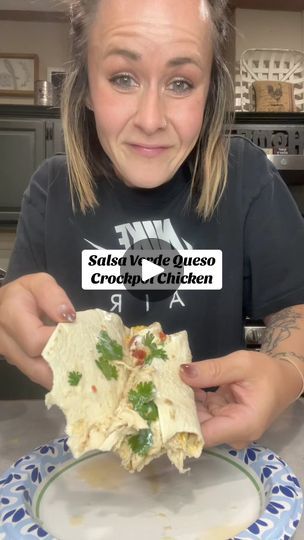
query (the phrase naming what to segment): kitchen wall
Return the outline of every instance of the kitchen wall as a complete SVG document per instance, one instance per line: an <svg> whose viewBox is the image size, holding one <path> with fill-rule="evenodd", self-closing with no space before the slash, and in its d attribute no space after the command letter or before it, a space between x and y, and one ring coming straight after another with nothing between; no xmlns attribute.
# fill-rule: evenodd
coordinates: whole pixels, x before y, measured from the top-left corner
<svg viewBox="0 0 304 540"><path fill-rule="evenodd" d="M0 12L0 51L8 53L27 53L39 55L39 79L47 79L47 67L63 67L69 56L69 27L68 23L60 22L42 22L14 21L1 20L1 9ZM232 32L232 37L231 42L226 51L229 68L233 76L234 69L235 49L235 45ZM34 104L34 98L21 98L0 96L0 103L29 104ZM234 10L231 14L230 22L233 28L235 25L235 14Z"/></svg>
<svg viewBox="0 0 304 540"><path fill-rule="evenodd" d="M298 49L304 51L304 11L298 12L236 9L232 17L231 23L237 28L235 41L227 51L231 71L233 71L233 55L238 61L242 51L247 48L270 47ZM47 67L63 67L69 56L69 49L68 24L64 22L29 22L0 20L0 51L10 53L35 53L39 55L39 79L47 79ZM0 96L0 103L22 103L33 104L33 98L10 98Z"/></svg>
<svg viewBox="0 0 304 540"><path fill-rule="evenodd" d="M47 80L47 67L63 67L69 56L69 49L68 24L63 22L41 22L19 21L8 21L0 20L0 51L7 53L21 53L38 54L39 58L39 79ZM33 98L16 98L0 96L0 103L30 104L34 103Z"/></svg>
<svg viewBox="0 0 304 540"><path fill-rule="evenodd" d="M236 35L236 59L239 60L242 51L248 48L280 48L295 49L304 51L304 10L300 12L276 11L236 9L235 18L235 22L237 30Z"/></svg>

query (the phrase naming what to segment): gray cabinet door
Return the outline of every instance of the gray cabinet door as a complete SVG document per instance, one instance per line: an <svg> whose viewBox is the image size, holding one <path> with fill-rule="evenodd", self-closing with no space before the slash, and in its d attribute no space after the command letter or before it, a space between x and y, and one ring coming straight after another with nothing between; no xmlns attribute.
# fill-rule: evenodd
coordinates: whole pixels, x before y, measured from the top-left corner
<svg viewBox="0 0 304 540"><path fill-rule="evenodd" d="M64 140L63 135L62 124L61 119L58 119L54 120L54 154L60 153L64 153L65 151Z"/></svg>
<svg viewBox="0 0 304 540"><path fill-rule="evenodd" d="M29 120L10 119L8 120L0 120L0 200L1 220L6 210L7 212L7 219L13 219L13 213L16 216L20 207L23 193L33 173L39 166L45 158L45 119Z"/></svg>
<svg viewBox="0 0 304 540"><path fill-rule="evenodd" d="M60 119L53 120L46 120L46 158L49 158L56 154L65 152L64 142L62 128L62 124Z"/></svg>

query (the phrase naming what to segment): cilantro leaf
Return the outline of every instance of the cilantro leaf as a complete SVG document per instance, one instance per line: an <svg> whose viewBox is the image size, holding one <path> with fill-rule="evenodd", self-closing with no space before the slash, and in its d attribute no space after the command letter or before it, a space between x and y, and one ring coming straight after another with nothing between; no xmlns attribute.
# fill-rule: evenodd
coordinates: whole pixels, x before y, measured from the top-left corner
<svg viewBox="0 0 304 540"><path fill-rule="evenodd" d="M151 429L141 429L138 433L128 438L128 442L133 452L138 454L142 456L145 456L153 445L153 435Z"/></svg>
<svg viewBox="0 0 304 540"><path fill-rule="evenodd" d="M155 385L151 382L145 382L137 385L136 389L130 390L128 394L128 398L133 407L135 411L139 413L142 418L149 422L155 421L158 417L158 410L156 405L153 400L155 393Z"/></svg>
<svg viewBox="0 0 304 540"><path fill-rule="evenodd" d="M148 331L144 337L143 344L149 348L150 348L154 340L154 335L150 332Z"/></svg>
<svg viewBox="0 0 304 540"><path fill-rule="evenodd" d="M144 382L140 383L137 385L136 390L130 390L129 395L130 397L130 394L135 397L140 398L143 402L147 402L153 399L155 392L156 391L155 386L152 381L148 382Z"/></svg>
<svg viewBox="0 0 304 540"><path fill-rule="evenodd" d="M101 331L99 335L98 341L96 347L98 352L99 352L103 359L108 360L123 360L123 349L121 345L114 340L110 338L110 337L106 331Z"/></svg>
<svg viewBox="0 0 304 540"><path fill-rule="evenodd" d="M167 360L167 354L165 350L161 348L156 348L158 347L154 346L150 353L147 357L145 361L146 364L151 364L152 360L155 358L160 358L164 360Z"/></svg>
<svg viewBox="0 0 304 540"><path fill-rule="evenodd" d="M155 337L151 332L147 332L145 336L143 341L143 345L149 348L150 352L146 358L145 360L145 364L151 364L152 360L155 358L160 358L164 360L167 360L167 354L163 346L159 346L154 342L155 338Z"/></svg>
<svg viewBox="0 0 304 540"><path fill-rule="evenodd" d="M118 372L116 366L111 363L108 359L102 358L97 359L99 360L95 360L97 367L100 369L107 380L115 379L116 381L118 378Z"/></svg>
<svg viewBox="0 0 304 540"><path fill-rule="evenodd" d="M153 401L149 401L151 402L145 403L143 404L140 411L138 411L142 418L148 422L149 424L153 421L155 421L158 417L158 409L156 405Z"/></svg>
<svg viewBox="0 0 304 540"><path fill-rule="evenodd" d="M97 366L102 372L105 377L109 380L113 379L118 380L118 371L115 365L111 363L114 360L122 360L123 356L123 349L121 345L114 340L110 338L106 331L102 330L99 335L97 343L96 348L99 354L98 360L95 360Z"/></svg>
<svg viewBox="0 0 304 540"><path fill-rule="evenodd" d="M73 372L69 372L68 377L68 381L71 386L77 386L82 376L82 375L80 372L76 371L71 371Z"/></svg>

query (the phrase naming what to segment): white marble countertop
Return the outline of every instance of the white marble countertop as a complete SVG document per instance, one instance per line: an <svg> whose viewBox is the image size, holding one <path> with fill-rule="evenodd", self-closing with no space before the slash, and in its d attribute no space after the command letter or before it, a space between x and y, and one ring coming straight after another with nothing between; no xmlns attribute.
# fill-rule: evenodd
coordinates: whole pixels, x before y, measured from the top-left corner
<svg viewBox="0 0 304 540"><path fill-rule="evenodd" d="M65 420L62 413L55 407L48 411L45 406L43 401L37 400L21 400L19 401L0 401L0 474L4 472L13 462L23 455L32 451L35 447L47 442L64 433ZM286 461L296 475L304 490L304 400L302 399L295 403L276 421L258 443L272 450ZM302 518L294 538L300 540L304 539L304 519Z"/></svg>

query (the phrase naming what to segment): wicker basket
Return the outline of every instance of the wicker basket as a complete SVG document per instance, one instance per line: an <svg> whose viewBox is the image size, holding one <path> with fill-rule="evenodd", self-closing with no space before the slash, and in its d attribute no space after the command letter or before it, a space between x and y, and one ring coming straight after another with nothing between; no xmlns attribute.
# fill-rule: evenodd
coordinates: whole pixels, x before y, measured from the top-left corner
<svg viewBox="0 0 304 540"><path fill-rule="evenodd" d="M236 71L236 108L245 111L255 111L255 93L253 90L253 82L258 81L286 82L292 84L295 110L300 112L304 112L304 53L298 50L278 49L247 49L241 55L239 69L239 73Z"/></svg>

